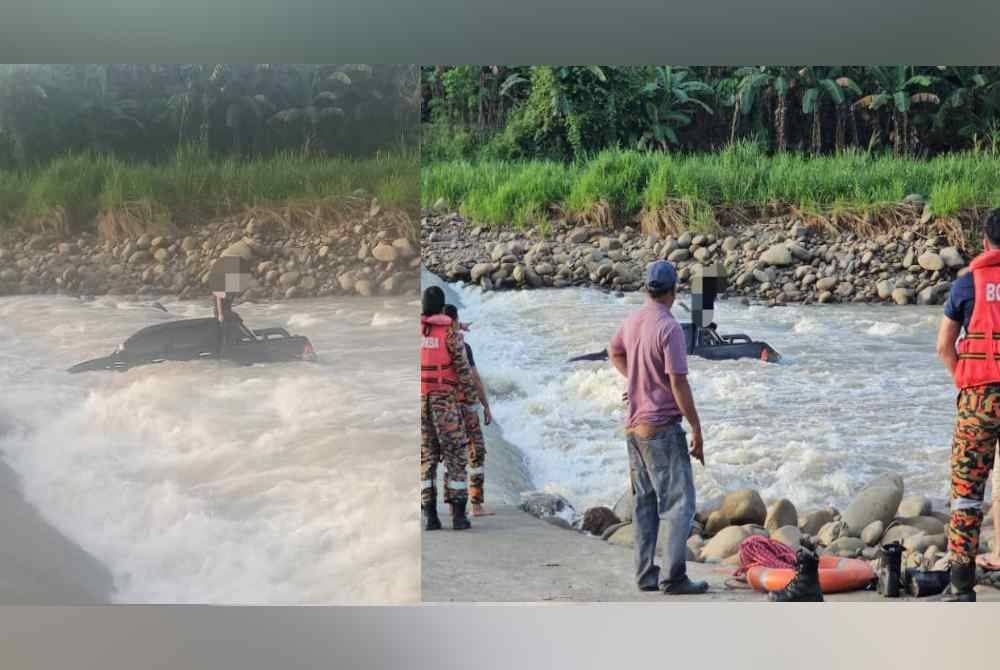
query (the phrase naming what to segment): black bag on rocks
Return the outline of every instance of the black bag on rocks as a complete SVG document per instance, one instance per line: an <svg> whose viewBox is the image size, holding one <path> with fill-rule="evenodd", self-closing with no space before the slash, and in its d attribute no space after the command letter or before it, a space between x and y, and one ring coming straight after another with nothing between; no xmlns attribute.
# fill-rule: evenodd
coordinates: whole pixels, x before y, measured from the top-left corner
<svg viewBox="0 0 1000 670"><path fill-rule="evenodd" d="M915 597L924 597L937 595L943 592L950 582L950 571L931 571L911 568L906 570L905 579L906 592Z"/></svg>

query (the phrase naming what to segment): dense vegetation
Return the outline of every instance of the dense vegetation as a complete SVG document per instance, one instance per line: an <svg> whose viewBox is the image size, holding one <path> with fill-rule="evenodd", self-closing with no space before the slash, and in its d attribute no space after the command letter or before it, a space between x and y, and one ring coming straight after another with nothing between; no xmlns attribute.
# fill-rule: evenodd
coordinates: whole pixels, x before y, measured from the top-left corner
<svg viewBox="0 0 1000 670"><path fill-rule="evenodd" d="M414 210L418 201L418 69L414 66L314 65L5 65L0 66L0 224L22 224L32 228L68 231L85 229L107 212L130 212L132 216L183 225L253 206L277 205L349 195L360 188L379 198L383 205Z"/></svg>
<svg viewBox="0 0 1000 670"><path fill-rule="evenodd" d="M422 202L428 207L442 199L477 221L487 223L543 224L554 213L575 218L602 217L609 222L618 222L684 202L689 218L713 218L711 207L792 207L819 215L835 214L838 210L858 214L894 205L915 193L925 196L936 216L954 216L966 208L1000 206L1000 183L997 158L988 154L956 153L925 160L900 159L887 155L873 155L855 150L816 159L787 153L769 158L756 144L742 142L715 153L684 155L607 149L589 161L573 163L550 161L455 161L427 164L422 171Z"/></svg>
<svg viewBox="0 0 1000 670"><path fill-rule="evenodd" d="M741 139L752 139L770 152L793 151L818 155L850 150L891 151L896 155L934 155L950 151L1000 148L1000 67L917 67L913 66L817 67L524 66L425 66L422 79L422 118L425 124L423 157L426 161L479 158L577 160L607 148L695 151L714 151Z"/></svg>

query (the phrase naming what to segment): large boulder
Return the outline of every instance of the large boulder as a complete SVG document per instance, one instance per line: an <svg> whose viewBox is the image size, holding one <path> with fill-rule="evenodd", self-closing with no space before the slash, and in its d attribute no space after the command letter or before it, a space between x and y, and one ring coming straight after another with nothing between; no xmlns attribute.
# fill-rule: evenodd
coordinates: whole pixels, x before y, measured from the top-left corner
<svg viewBox="0 0 1000 670"><path fill-rule="evenodd" d="M620 519L616 516L612 510L607 507L601 506L591 508L585 511L580 530L600 537L609 526L620 523Z"/></svg>
<svg viewBox="0 0 1000 670"><path fill-rule="evenodd" d="M741 526L730 526L723 529L703 546L700 557L702 561L709 562L721 561L737 553L743 540L750 536L749 532Z"/></svg>
<svg viewBox="0 0 1000 670"><path fill-rule="evenodd" d="M767 509L758 492L752 489L741 489L730 493L725 496L719 510L728 522L728 525L741 525L748 524L763 525L767 515Z"/></svg>
<svg viewBox="0 0 1000 670"><path fill-rule="evenodd" d="M902 518L924 516L931 514L932 508L930 500L921 495L911 495L903 498L895 515Z"/></svg>
<svg viewBox="0 0 1000 670"><path fill-rule="evenodd" d="M930 516L916 516L912 517L904 517L896 519L896 523L917 528L923 532L930 534L939 534L945 532L946 524L936 517Z"/></svg>
<svg viewBox="0 0 1000 670"><path fill-rule="evenodd" d="M705 525L705 534L710 537L713 536L730 525L728 518L723 514L721 510L713 510L708 516Z"/></svg>
<svg viewBox="0 0 1000 670"><path fill-rule="evenodd" d="M802 532L795 525L789 525L778 528L770 533L770 538L786 545L794 549L798 549L801 545Z"/></svg>
<svg viewBox="0 0 1000 670"><path fill-rule="evenodd" d="M858 537L866 526L877 520L881 520L885 524L889 524L894 518L903 496L903 479L897 475L885 475L870 482L856 495L843 514L843 519L851 536Z"/></svg>
<svg viewBox="0 0 1000 670"><path fill-rule="evenodd" d="M917 260L920 267L926 271L933 272L939 271L945 267L945 261L936 253L929 251L920 255Z"/></svg>
<svg viewBox="0 0 1000 670"><path fill-rule="evenodd" d="M788 499L779 499L767 508L767 512L764 524L764 527L769 531L773 531L786 526L798 527L798 517L796 508Z"/></svg>
<svg viewBox="0 0 1000 670"><path fill-rule="evenodd" d="M932 546L942 551L946 550L947 546L947 537L944 533L936 534L931 534L920 532L906 538L903 542L904 548L910 551L924 553Z"/></svg>
<svg viewBox="0 0 1000 670"><path fill-rule="evenodd" d="M799 527L805 535L814 536L819 532L822 527L834 520L835 514L833 510L829 509L821 509L807 514L800 520Z"/></svg>

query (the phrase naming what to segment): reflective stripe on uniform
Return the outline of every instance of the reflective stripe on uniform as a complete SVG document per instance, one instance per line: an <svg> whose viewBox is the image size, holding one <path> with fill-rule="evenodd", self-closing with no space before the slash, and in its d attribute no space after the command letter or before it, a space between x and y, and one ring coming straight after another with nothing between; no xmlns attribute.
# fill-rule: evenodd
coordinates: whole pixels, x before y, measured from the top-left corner
<svg viewBox="0 0 1000 670"><path fill-rule="evenodd" d="M967 509L974 509L982 506L984 501L967 498L955 498L953 502L952 508L956 510Z"/></svg>
<svg viewBox="0 0 1000 670"><path fill-rule="evenodd" d="M432 488L434 483L430 480L422 480L421 483L421 488L423 489Z"/></svg>
<svg viewBox="0 0 1000 670"><path fill-rule="evenodd" d="M466 490L467 486L466 482L449 481L447 485L448 488L454 490Z"/></svg>
<svg viewBox="0 0 1000 670"><path fill-rule="evenodd" d="M468 468L467 471L468 475L483 474L484 472L484 467L475 467L473 468Z"/></svg>

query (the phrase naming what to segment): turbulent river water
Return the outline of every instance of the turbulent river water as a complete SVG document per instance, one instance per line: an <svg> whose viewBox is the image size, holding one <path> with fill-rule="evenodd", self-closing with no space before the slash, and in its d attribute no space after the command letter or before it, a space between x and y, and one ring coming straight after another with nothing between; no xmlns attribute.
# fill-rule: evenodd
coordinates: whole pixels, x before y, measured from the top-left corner
<svg viewBox="0 0 1000 670"><path fill-rule="evenodd" d="M418 451L415 304L413 299L323 299L238 307L248 327L281 326L310 338L320 359L315 363L287 363L241 367L210 361L153 365L123 373L99 372L71 375L64 370L75 362L105 354L138 328L168 319L210 316L209 305L166 302L167 314L147 304L106 298L91 302L43 296L0 299L0 452L21 478L25 496L53 526L103 562L114 576L118 602L306 603L415 601L419 596Z"/></svg>
<svg viewBox="0 0 1000 670"><path fill-rule="evenodd" d="M716 305L715 319L722 333L744 333L767 342L785 357L779 365L753 360L715 362L690 358L691 380L705 433L706 467L694 464L697 492L701 501L740 487L756 487L766 500L786 496L803 510L831 504L842 508L863 483L880 473L901 473L907 492L928 495L939 510L947 500L948 463L956 393L935 355L935 335L942 308L853 305L769 308L724 301ZM640 293L620 297L589 289L481 293L480 289L451 285L463 303L461 320L474 322L466 337L493 398L493 412L504 438L522 451L534 487L564 494L579 510L595 504L613 505L627 485L627 459L622 428L624 380L606 363L566 363L569 356L602 350L623 319L644 300ZM675 316L686 321L685 311L675 306Z"/></svg>

